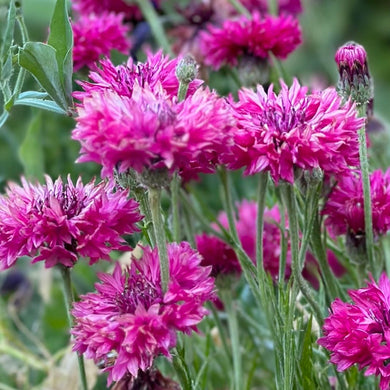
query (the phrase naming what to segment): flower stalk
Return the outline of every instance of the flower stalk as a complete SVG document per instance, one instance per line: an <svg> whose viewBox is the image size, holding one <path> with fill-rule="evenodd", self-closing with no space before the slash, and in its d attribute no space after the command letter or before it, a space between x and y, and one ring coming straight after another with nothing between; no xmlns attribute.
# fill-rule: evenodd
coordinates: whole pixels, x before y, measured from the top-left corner
<svg viewBox="0 0 390 390"><path fill-rule="evenodd" d="M74 325L74 321L71 312L71 308L74 301L74 297L72 287L70 268L65 266L61 264L57 264L60 269L63 282L63 287L64 299L69 326L71 329ZM85 370L83 354L77 353L78 360L79 372L81 383L82 390L88 390L87 381Z"/></svg>
<svg viewBox="0 0 390 390"><path fill-rule="evenodd" d="M160 264L161 286L163 291L166 292L168 287L169 279L169 266L167 250L166 239L164 224L162 219L161 210L161 188L148 188L149 203L151 212L153 226L159 257Z"/></svg>

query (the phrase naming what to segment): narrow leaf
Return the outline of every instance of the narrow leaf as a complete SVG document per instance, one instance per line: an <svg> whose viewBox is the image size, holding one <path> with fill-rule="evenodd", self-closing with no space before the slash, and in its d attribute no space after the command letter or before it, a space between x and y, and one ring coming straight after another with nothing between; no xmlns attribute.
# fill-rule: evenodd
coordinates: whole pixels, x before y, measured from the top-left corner
<svg viewBox="0 0 390 390"><path fill-rule="evenodd" d="M59 107L57 103L51 100L45 100L33 98L19 98L15 100L14 105L21 105L33 107L47 110L59 114L66 115L66 111Z"/></svg>
<svg viewBox="0 0 390 390"><path fill-rule="evenodd" d="M4 36L1 46L1 50L0 54L2 64L6 55L7 55L12 43L14 34L14 28L15 24L16 14L15 0L11 0L10 2L10 6L8 11L7 24L5 29Z"/></svg>
<svg viewBox="0 0 390 390"><path fill-rule="evenodd" d="M73 45L73 34L69 18L66 0L57 0L50 25L50 32L48 40L48 44L56 50L56 56L61 82L63 86L68 104L71 104L72 100L71 96L72 88L71 79L72 81L73 65L72 53Z"/></svg>
<svg viewBox="0 0 390 390"><path fill-rule="evenodd" d="M39 111L33 118L29 126L24 140L22 144L19 149L19 157L24 168L25 175L29 178L42 179L44 174L44 162L42 140L41 127L42 125L41 114Z"/></svg>
<svg viewBox="0 0 390 390"><path fill-rule="evenodd" d="M63 86L60 79L56 56L56 50L51 46L38 42L27 42L19 53L19 64L31 73L57 104L66 111L68 107L67 100L64 93Z"/></svg>

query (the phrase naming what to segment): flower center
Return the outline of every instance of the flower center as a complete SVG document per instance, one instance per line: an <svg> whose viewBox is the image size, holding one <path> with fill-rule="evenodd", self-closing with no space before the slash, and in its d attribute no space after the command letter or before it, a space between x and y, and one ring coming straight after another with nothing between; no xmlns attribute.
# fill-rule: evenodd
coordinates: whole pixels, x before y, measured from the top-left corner
<svg viewBox="0 0 390 390"><path fill-rule="evenodd" d="M160 302L162 298L159 289L155 286L140 273L132 273L128 277L124 291L116 297L117 304L119 308L122 313L134 313L138 305L141 305L147 310L152 304Z"/></svg>

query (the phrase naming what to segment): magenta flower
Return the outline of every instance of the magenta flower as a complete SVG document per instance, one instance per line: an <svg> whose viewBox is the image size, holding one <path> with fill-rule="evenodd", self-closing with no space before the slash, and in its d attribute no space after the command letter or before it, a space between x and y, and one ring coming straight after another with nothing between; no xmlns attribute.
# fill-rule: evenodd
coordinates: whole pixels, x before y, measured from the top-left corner
<svg viewBox="0 0 390 390"><path fill-rule="evenodd" d="M358 141L357 132L364 122L364 118L358 118L354 105L348 101L345 105L334 88L329 88L324 91L308 95L306 87L301 87L299 82L295 79L290 89L281 81L282 88L278 96L273 90L272 84L267 94L262 86L258 86L257 92L247 89L239 90L239 103L233 104L238 122L239 129L234 136L234 145L224 160L232 170L246 166L245 174L250 175L260 172L269 171L274 181L278 183L279 179L294 183L294 171L299 168L310 171L315 168L321 168L326 174L333 174L342 173L351 166L359 166Z"/></svg>
<svg viewBox="0 0 390 390"><path fill-rule="evenodd" d="M360 69L360 72L364 70L368 73L367 64L367 54L363 46L353 42L349 42L339 48L336 52L335 56L335 60L339 68L340 72L345 70L348 72L352 72L355 70Z"/></svg>
<svg viewBox="0 0 390 390"><path fill-rule="evenodd" d="M137 171L160 169L172 172L176 170L188 178L199 172L213 172L221 154L230 140L230 132L235 123L229 105L215 93L202 88L190 93L184 101L177 102L176 96L178 85L177 79L173 80L171 65L164 62L169 68L160 67L161 79L145 66L145 75L142 70L144 65L139 67L140 73L129 73L129 82L122 84L111 82L115 76L110 72L116 68L105 67L109 71L105 76L108 83L99 75L94 74L94 79L98 84L84 84L86 91L77 95L83 101L78 107L77 125L71 137L81 142L81 155L78 162L93 161L103 166L102 175L111 177L115 168L121 173L131 168ZM125 79L124 73L120 79Z"/></svg>
<svg viewBox="0 0 390 390"><path fill-rule="evenodd" d="M233 66L237 66L239 57L248 56L252 56L267 60L271 51L277 58L284 59L301 43L301 31L297 20L290 16L283 15L278 17L266 16L263 18L257 13L253 13L252 18L248 18L243 16L236 20L226 20L222 27L218 27L210 25L207 32L202 32L200 45L205 64L211 66L215 69L219 69L222 65L227 64Z"/></svg>
<svg viewBox="0 0 390 390"><path fill-rule="evenodd" d="M209 275L212 268L201 266L202 257L186 243L168 244L168 252L170 272L170 282L166 293L162 293L157 249L144 248L141 260L133 259L130 267L124 274L117 263L113 275L99 274L102 283L95 285L97 292L82 296L81 301L75 303L72 313L75 317L76 323L72 330L75 343L73 349L106 366L105 370L109 372L108 383L119 380L129 373L136 378L139 370L144 371L150 368L155 357L161 354L170 357L169 350L176 345L176 330L188 334L197 330L196 326L208 312L202 306L206 301L213 298L214 280Z"/></svg>
<svg viewBox="0 0 390 390"><path fill-rule="evenodd" d="M284 13L289 14L296 15L302 12L302 6L300 0L277 0L278 10L280 14ZM241 3L251 12L258 11L262 13L268 13L268 4L267 0L241 0Z"/></svg>
<svg viewBox="0 0 390 390"><path fill-rule="evenodd" d="M85 91L74 92L74 96L82 102L92 96L92 93L98 92L102 94L107 90L114 91L120 95L130 98L133 96L133 90L135 85L147 88L160 93L161 88L172 98L178 95L179 82L175 74L175 70L179 61L179 57L171 60L160 51L155 54L148 53L145 63L135 63L130 57L125 65L114 66L110 60L106 59L100 62L101 68L94 72L90 72L89 77L94 82L79 82ZM204 81L197 79L190 83L187 96L191 96Z"/></svg>
<svg viewBox="0 0 390 390"><path fill-rule="evenodd" d="M98 15L106 13L104 12L123 13L126 17L126 19L133 20L138 20L142 18L142 14L137 5L129 5L125 0L74 0L72 6L75 11L83 15L96 14Z"/></svg>
<svg viewBox="0 0 390 390"><path fill-rule="evenodd" d="M388 363L390 356L390 316L390 281L384 272L380 277L378 284L372 279L366 288L355 290L350 290L349 294L352 299L352 303L346 303L337 298L332 304L329 317L325 319L323 330L324 336L318 340L319 344L331 352L330 362L337 365L337 371L344 371L356 363L360 370L366 368L365 376L375 375L380 377L380 390L388 390L390 382L390 367Z"/></svg>
<svg viewBox="0 0 390 390"><path fill-rule="evenodd" d="M90 14L87 16L81 16L76 22L72 23L74 38L73 59L75 72L85 66L91 66L103 56L109 56L112 49L114 49L124 54L128 53L131 45L129 40L126 35L130 29L123 23L123 14L105 13L100 15Z"/></svg>
<svg viewBox="0 0 390 390"><path fill-rule="evenodd" d="M201 264L212 266L213 277L222 274L236 274L242 272L235 252L229 245L220 239L211 235L203 234L196 236L196 243L198 250L204 259ZM280 225L281 221L280 211L275 205L272 209L265 209L264 216L263 241L263 263L265 271L269 273L273 279L277 279L279 275L279 268L281 252L281 245L282 233ZM256 262L256 234L257 206L256 202L244 200L237 204L237 213L238 217L236 223L237 232L243 249L255 264ZM304 268L302 274L311 284L315 289L319 289L319 283L318 276L320 273L319 266L314 256L307 251ZM328 249L327 254L328 263L336 277L341 277L346 271L339 262L333 252ZM290 242L287 247L285 276L287 280L291 274L291 261ZM228 229L228 221L226 213L223 212L218 215L218 220L223 227ZM288 220L286 218L285 227L288 231ZM214 228L218 230L218 225L213 225Z"/></svg>
<svg viewBox="0 0 390 390"><path fill-rule="evenodd" d="M207 265L211 265L213 270L213 275L237 273L241 271L237 256L231 247L220 239L211 235L202 234L195 237L198 250L204 259L202 264ZM281 246L281 232L279 227L280 217L278 208L275 207L270 210L266 209L264 216L263 247L263 254L264 268L275 279L278 277ZM256 233L257 203L250 201L244 200L237 205L238 217L236 223L237 232L243 249L255 264L256 262ZM218 220L224 228L228 229L228 221L226 213L223 212L218 215ZM287 278L290 274L290 262L289 258L286 273ZM219 229L215 224L214 228Z"/></svg>
<svg viewBox="0 0 390 390"><path fill-rule="evenodd" d="M340 178L328 199L322 212L326 217L325 223L328 229L333 236L343 235L348 233L354 235L359 235L364 234L365 230L364 215L364 202L361 178L358 173L349 173L345 172ZM370 181L372 205L373 230L375 236L384 235L390 228L390 169L384 173L378 169L370 175Z"/></svg>
<svg viewBox="0 0 390 390"><path fill-rule="evenodd" d="M142 218L138 211L138 205L133 199L127 199L127 191L113 191L112 185L101 183L95 186L93 181L84 186L80 178L74 186L69 176L65 185L60 178L54 182L46 176L46 185L32 184L22 178L22 186L13 183L9 184L6 195L0 197L0 271L9 268L22 256L29 256L33 258L33 262L44 261L47 268L60 264L71 268L80 256L90 258L90 264L97 262L100 258L108 260L111 250L129 250L128 246L121 236L139 231L136 224Z"/></svg>

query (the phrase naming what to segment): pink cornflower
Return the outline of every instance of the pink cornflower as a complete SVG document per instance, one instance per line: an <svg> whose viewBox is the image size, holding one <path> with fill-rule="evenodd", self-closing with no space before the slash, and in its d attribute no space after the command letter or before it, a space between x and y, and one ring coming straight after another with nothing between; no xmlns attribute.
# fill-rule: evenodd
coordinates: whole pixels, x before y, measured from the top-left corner
<svg viewBox="0 0 390 390"><path fill-rule="evenodd" d="M242 272L236 255L233 249L226 243L220 239L214 236L206 234L196 236L196 243L198 250L204 259L202 264L212 266L213 277L222 274L236 274ZM282 232L280 227L281 219L279 208L275 206L270 209L265 208L264 217L263 240L263 263L265 271L269 273L275 281L279 276L279 264L280 264ZM257 206L256 202L244 200L237 204L237 215L236 228L243 249L255 264L256 262L256 254ZM313 255L307 251L304 268L302 274L311 284L315 289L319 289L319 283L318 276L320 272L318 263ZM334 253L329 250L327 254L328 263L335 275L340 278L345 272L345 270L338 261ZM290 245L288 241L287 247L285 276L288 280L291 274L291 258ZM219 214L217 219L224 228L228 229L228 221L226 213L223 212ZM288 229L288 221L287 219L285 228ZM217 224L212 226L218 230Z"/></svg>
<svg viewBox="0 0 390 390"><path fill-rule="evenodd" d="M300 0L277 0L278 12L280 14L287 14L296 15L302 12L302 5ZM268 11L268 0L241 0L242 5L244 6L251 12L257 11L263 13L261 14L266 14Z"/></svg>
<svg viewBox="0 0 390 390"><path fill-rule="evenodd" d="M93 14L83 15L72 24L74 38L73 59L75 72L85 66L91 66L103 56L109 56L112 49L114 49L124 54L128 53L130 49L130 42L126 35L130 29L123 23L123 14L117 14L104 12L100 15Z"/></svg>
<svg viewBox="0 0 390 390"><path fill-rule="evenodd" d="M88 15L92 13L99 15L105 13L105 12L122 13L125 15L126 19L133 20L138 20L142 18L142 14L137 5L129 5L125 0L74 0L72 4L72 8L78 13L84 15Z"/></svg>
<svg viewBox="0 0 390 390"><path fill-rule="evenodd" d="M331 193L322 212L326 217L325 223L328 229L333 236L343 235L348 233L357 236L365 233L363 188L359 173L345 172L338 180L337 184ZM390 168L384 173L378 169L370 175L370 181L372 205L373 230L376 237L385 234L390 228Z"/></svg>
<svg viewBox="0 0 390 390"><path fill-rule="evenodd" d="M101 67L94 72L90 72L89 77L93 82L79 82L85 91L79 91L74 93L74 97L82 101L92 96L92 93L98 92L103 94L105 90L114 91L119 95L131 98L133 95L133 91L135 84L158 92L162 89L172 98L178 95L179 82L175 74L175 70L179 62L180 58L170 60L168 56L164 56L161 51L154 54L149 51L145 63L135 63L131 57L130 57L125 65L114 66L110 60L106 59L100 62ZM203 82L201 79L196 79L189 84L188 96L192 95Z"/></svg>
<svg viewBox="0 0 390 390"><path fill-rule="evenodd" d="M271 84L267 94L259 84L256 92L245 88L239 91L239 102L233 105L238 123L239 130L234 133L234 144L225 160L229 168L236 169L246 166L245 174L250 175L260 172L269 171L276 184L280 179L293 183L295 169L312 170L320 167L325 173L332 174L343 173L351 166L359 166L359 159L357 131L364 124L364 119L358 117L355 107L352 103L348 102L344 104L334 88L329 88L321 92L307 94L307 87L302 87L295 78L291 88L282 82L280 94L275 93Z"/></svg>
<svg viewBox="0 0 390 390"><path fill-rule="evenodd" d="M380 277L378 285L372 278L367 287L356 290L350 290L349 294L352 299L352 303L346 303L337 298L332 304L329 317L325 319L323 330L324 336L318 340L319 344L331 352L330 362L336 364L338 371L344 371L356 363L360 370L366 368L365 376L375 375L380 377L380 390L388 390L390 382L390 367L388 363L390 356L390 281L384 272Z"/></svg>
<svg viewBox="0 0 390 390"><path fill-rule="evenodd" d="M263 19L259 13L253 13L252 18L248 18L243 16L236 20L226 20L222 27L218 27L210 25L207 32L202 32L200 45L205 64L211 66L215 69L219 69L222 65L227 64L232 66L236 66L240 57L247 56L255 57L265 59L269 58L269 52L272 52L277 58L284 59L301 43L301 31L297 20L290 16L283 15L276 17L267 15Z"/></svg>
<svg viewBox="0 0 390 390"><path fill-rule="evenodd" d="M213 266L213 275L239 273L241 269L236 255L234 251L229 245L218 238L211 235L204 234L196 236L196 241L197 247L204 259L202 264ZM275 279L278 277L281 246L281 232L278 225L280 221L279 209L276 206L271 209L266 209L264 215L263 246L263 256L264 268ZM243 249L255 264L256 262L256 234L257 204L251 201L243 200L237 207L238 217L236 223L237 232ZM228 221L226 213L223 212L218 215L218 220L223 227L228 229ZM286 273L287 278L290 274L290 266L288 263ZM218 229L217 224L213 227Z"/></svg>
<svg viewBox="0 0 390 390"><path fill-rule="evenodd" d="M80 178L74 186L69 176L66 184L59 178L54 182L47 176L45 185L33 184L22 178L22 186L10 182L5 195L0 197L0 271L9 268L22 256L29 256L33 258L33 262L44 261L47 268L60 264L71 268L80 256L90 258L90 264L97 262L100 258L108 260L111 250L129 250L128 246L121 236L139 231L136 224L141 218L138 209L138 205L133 199L127 199L127 191L114 191L111 185L102 183L95 185L93 181L83 186Z"/></svg>
<svg viewBox="0 0 390 390"><path fill-rule="evenodd" d="M144 248L141 260L133 259L130 267L123 274L118 263L113 274L99 274L101 283L95 285L97 292L84 295L79 302L75 303L72 313L75 318L75 325L71 331L74 337L74 350L84 354L98 363L102 363L109 373L108 382L117 381L129 373L136 378L139 370L144 371L150 368L155 357L161 354L170 357L169 350L176 345L176 332L180 331L188 334L197 330L196 326L208 312L202 305L208 300L213 299L214 281L209 275L212 267L201 267L202 257L185 242L179 244L173 243L168 245L170 280L167 292L163 293L161 286L159 263L157 249Z"/></svg>
<svg viewBox="0 0 390 390"><path fill-rule="evenodd" d="M159 54L156 66L160 71L160 77L146 64L139 65L138 70L128 71L125 67L118 77L114 76L115 68L107 67L108 73L92 75L96 84L84 84L85 92L78 93L77 97L82 100L78 107L77 125L73 132L72 138L81 142L81 155L78 162L93 161L103 165L102 176L112 176L115 168L120 174L131 168L139 172L158 169L171 172L176 171L188 176L201 172L213 172L221 154L230 140L230 132L235 124L229 105L215 93L204 87L190 91L186 99L178 103L176 98L178 83L171 66ZM127 76L130 81L121 84ZM154 56L151 62L156 61Z"/></svg>

